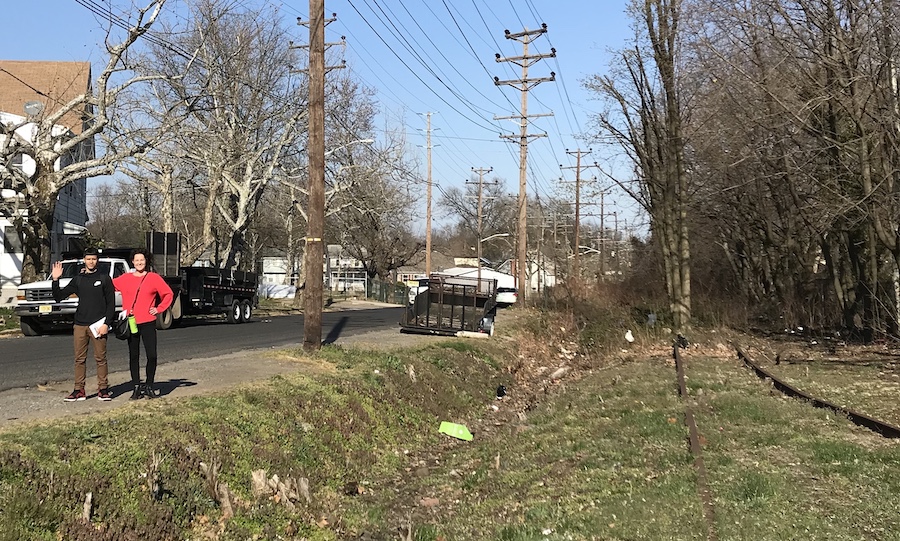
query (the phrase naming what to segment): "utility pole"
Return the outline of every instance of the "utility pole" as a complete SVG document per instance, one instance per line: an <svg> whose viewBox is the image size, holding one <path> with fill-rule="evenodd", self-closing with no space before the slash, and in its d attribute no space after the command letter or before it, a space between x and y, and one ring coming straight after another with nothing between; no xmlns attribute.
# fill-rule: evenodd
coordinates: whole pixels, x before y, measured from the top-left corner
<svg viewBox="0 0 900 541"><path fill-rule="evenodd" d="M426 275L430 277L432 270L432 159L431 128L431 118L432 112L426 113L427 121L427 140L426 144L427 156L427 199L426 222Z"/></svg>
<svg viewBox="0 0 900 541"><path fill-rule="evenodd" d="M559 268L561 266L559 254L559 244L558 233L560 228L564 229L569 226L566 224L560 224L558 213L556 208L552 208L550 215L550 225L542 221L542 227L546 227L548 226L552 228L553 258L553 267L554 285L558 284Z"/></svg>
<svg viewBox="0 0 900 541"><path fill-rule="evenodd" d="M528 118L543 116L551 116L553 114L527 115L527 101L528 91L543 81L555 81L555 73L551 72L551 77L528 78L528 67L540 60L557 56L554 48L549 54L528 55L529 45L534 39L547 32L547 25L543 23L541 29L514 33L505 30L505 37L523 43L523 56L502 58L499 53L495 55L497 62L511 62L521 67L522 75L520 79L501 81L498 77L494 77L495 85L508 85L521 90L521 115L509 117L495 117L496 120L507 119L518 119L520 123L520 132L518 136L520 148L520 170L518 204L517 251L517 285L518 293L522 300L520 306L524 306L529 290L526 278L527 254L527 147L530 137L546 137L546 133L542 134L527 134ZM515 139L515 135L501 135L502 138Z"/></svg>
<svg viewBox="0 0 900 541"><path fill-rule="evenodd" d="M606 190L599 191L600 199L600 211L599 215L600 221L600 235L599 239L600 258L599 265L601 281L604 281L606 277L607 261L607 231L606 218L610 213L616 218L616 229L613 234L614 242L617 242L617 231L618 225L617 212L607 213L605 198ZM615 200L611 204L616 205Z"/></svg>
<svg viewBox="0 0 900 541"><path fill-rule="evenodd" d="M606 256L605 243L605 238L606 234L605 227L605 204L604 206L605 191L600 191L600 231L601 235L600 242L600 248L601 252L600 257L600 282L605 281L606 276L605 261Z"/></svg>
<svg viewBox="0 0 900 541"><path fill-rule="evenodd" d="M544 246L544 238L546 223L542 206L539 199L538 203L539 203L538 207L540 212L540 235L538 241L538 264L537 291L539 295L542 295L545 287L545 267Z"/></svg>
<svg viewBox="0 0 900 541"><path fill-rule="evenodd" d="M304 349L308 351L320 350L322 340L323 276L325 203L325 74L327 69L325 65L325 25L336 19L325 20L324 0L309 0L310 20L305 24L298 19L298 24L309 26L309 98L308 103L309 117L308 154L309 167L308 206L307 218L308 228L304 258L305 291L304 298Z"/></svg>
<svg viewBox="0 0 900 541"><path fill-rule="evenodd" d="M560 164L560 169L575 169L576 174L575 181L575 212L574 235L574 253L572 274L576 279L580 278L580 255L579 251L580 227L580 203L581 181L581 158L591 152L591 148L586 152L579 149L574 151L565 150L567 154L576 156L576 165L567 167Z"/></svg>
<svg viewBox="0 0 900 541"><path fill-rule="evenodd" d="M490 173L492 168L477 168L472 167L472 171L479 174L477 198L477 285L477 291L476 295L481 292L481 281L482 237L482 212L483 190L483 177L485 173Z"/></svg>

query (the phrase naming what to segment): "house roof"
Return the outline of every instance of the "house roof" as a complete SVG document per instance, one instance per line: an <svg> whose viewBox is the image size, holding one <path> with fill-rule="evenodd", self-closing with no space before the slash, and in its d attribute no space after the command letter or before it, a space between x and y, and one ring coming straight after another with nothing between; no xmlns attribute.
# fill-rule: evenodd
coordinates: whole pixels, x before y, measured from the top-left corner
<svg viewBox="0 0 900 541"><path fill-rule="evenodd" d="M17 115L22 115L24 104L29 101L39 101L44 104L46 113L55 111L78 96L90 92L91 86L91 67L89 62L27 61L0 60L0 110ZM83 132L85 108L77 108L65 114L57 124L64 126L77 134Z"/></svg>

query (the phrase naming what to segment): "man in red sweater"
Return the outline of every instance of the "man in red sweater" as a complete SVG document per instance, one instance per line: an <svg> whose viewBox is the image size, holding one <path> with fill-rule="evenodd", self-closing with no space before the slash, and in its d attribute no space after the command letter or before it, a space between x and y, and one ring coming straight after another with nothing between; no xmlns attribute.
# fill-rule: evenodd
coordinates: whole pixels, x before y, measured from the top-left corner
<svg viewBox="0 0 900 541"><path fill-rule="evenodd" d="M157 364L156 316L169 308L173 301L173 291L160 275L150 270L150 256L145 249L137 249L132 254L133 271L115 278L113 282L115 289L122 293L122 305L129 316L134 316L138 329L138 333L132 333L128 338L130 372L134 389L131 399L152 398L156 396L153 386ZM141 383L139 356L139 348L142 341L147 359L145 382Z"/></svg>

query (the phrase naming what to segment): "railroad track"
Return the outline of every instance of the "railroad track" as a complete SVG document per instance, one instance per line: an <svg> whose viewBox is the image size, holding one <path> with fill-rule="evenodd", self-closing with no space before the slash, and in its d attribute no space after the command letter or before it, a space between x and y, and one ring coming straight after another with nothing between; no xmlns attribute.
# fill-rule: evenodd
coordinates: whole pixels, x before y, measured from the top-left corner
<svg viewBox="0 0 900 541"><path fill-rule="evenodd" d="M791 385L766 369L756 362L740 347L735 345L738 358L760 378L771 382L773 388L787 396L803 400L814 407L827 409L846 418L857 425L869 429L886 438L900 438L900 427L851 409L836 405L826 400L811 395ZM675 343L673 347L673 357L675 362L678 391L684 402L684 421L689 431L690 449L694 459L699 495L707 528L707 540L717 541L717 533L715 525L715 512L712 495L709 487L705 465L703 460L700 434L688 396L686 387L685 366L680 354L681 344Z"/></svg>
<svg viewBox="0 0 900 541"><path fill-rule="evenodd" d="M789 384L764 368L752 359L747 354L741 347L735 346L738 357L747 366L757 374L760 378L771 381L774 388L785 395L807 401L812 406L830 410L837 414L845 416L853 423L871 430L887 438L900 438L900 428L894 425L848 408L845 408L809 394Z"/></svg>
<svg viewBox="0 0 900 541"><path fill-rule="evenodd" d="M698 491L702 506L704 517L707 527L707 541L717 541L718 537L715 525L715 516L712 496L708 484L706 470L702 455L702 448L700 440L700 433L697 427L686 389L684 364L680 354L680 343L676 343L673 347L673 356L675 363L679 394L684 402L685 422L689 430L690 449L694 459L694 466L697 473Z"/></svg>

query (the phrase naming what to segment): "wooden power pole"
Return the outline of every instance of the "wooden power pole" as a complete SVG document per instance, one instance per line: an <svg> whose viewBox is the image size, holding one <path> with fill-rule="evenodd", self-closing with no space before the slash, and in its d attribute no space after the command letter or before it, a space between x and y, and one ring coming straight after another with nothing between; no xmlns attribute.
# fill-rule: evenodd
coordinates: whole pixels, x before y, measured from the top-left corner
<svg viewBox="0 0 900 541"><path fill-rule="evenodd" d="M476 251L477 255L477 294L481 292L481 271L482 249L482 218L483 188L484 182L483 177L485 173L490 173L493 168L477 168L472 167L472 171L477 172L479 176L477 196L477 247Z"/></svg>
<svg viewBox="0 0 900 541"><path fill-rule="evenodd" d="M518 306L524 306L529 292L527 278L527 150L529 137L546 137L546 133L542 134L529 134L527 130L528 126L528 118L543 116L552 116L552 114L527 114L527 92L540 83L555 80L555 73L551 72L551 77L528 78L528 67L540 60L557 56L553 48L550 53L533 55L528 54L529 45L534 39L547 32L547 25L543 23L541 29L514 33L505 30L505 37L523 43L523 56L501 58L500 54L495 54L497 62L511 62L521 67L522 75L520 79L502 81L495 76L495 85L508 85L521 90L521 110L519 116L495 117L496 120L507 119L518 119L520 124L520 135L500 135L508 139L518 139L520 147L520 172L519 179L516 272L518 295L522 301Z"/></svg>
<svg viewBox="0 0 900 541"><path fill-rule="evenodd" d="M574 244L573 261L572 276L578 279L580 275L580 215L581 172L582 168L581 162L581 158L591 152L590 149L586 152L579 149L574 151L565 150L567 154L576 156L576 165L573 167L560 165L561 169L575 169L575 189Z"/></svg>
<svg viewBox="0 0 900 541"><path fill-rule="evenodd" d="M304 310L304 339L303 346L306 351L321 349L323 296L324 284L323 275L325 204L325 74L330 68L325 67L325 25L336 19L325 19L324 0L309 0L309 22L301 22L298 17L298 23L309 27L309 94L308 107L309 111L308 158L309 163L308 208L307 214L308 228L304 255L303 272L305 277Z"/></svg>
<svg viewBox="0 0 900 541"><path fill-rule="evenodd" d="M426 221L426 275L430 277L432 270L432 159L431 128L431 118L432 112L426 113L427 123L427 140L426 144L427 158L427 198Z"/></svg>
<svg viewBox="0 0 900 541"><path fill-rule="evenodd" d="M324 0L309 0L309 7L309 113L308 156L309 163L308 210L308 231L304 256L305 278L304 311L304 341L303 346L305 350L317 350L321 348L323 295L324 221L325 216L324 123L325 52L324 41L325 20L324 7Z"/></svg>

